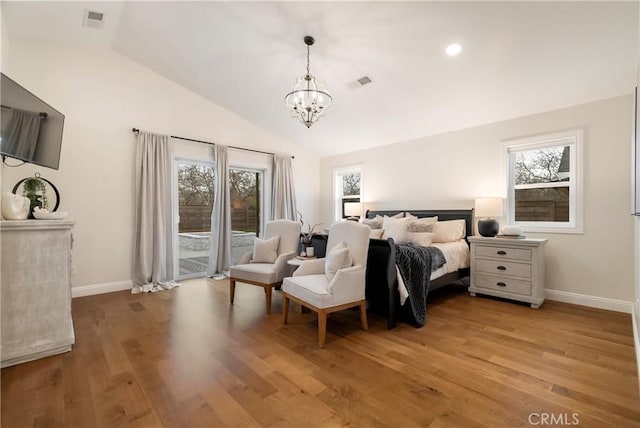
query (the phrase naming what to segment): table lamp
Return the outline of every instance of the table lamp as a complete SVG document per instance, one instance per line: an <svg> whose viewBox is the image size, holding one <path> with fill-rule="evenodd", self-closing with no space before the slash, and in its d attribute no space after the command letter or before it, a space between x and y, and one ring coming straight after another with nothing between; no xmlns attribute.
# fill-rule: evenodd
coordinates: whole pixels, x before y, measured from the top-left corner
<svg viewBox="0 0 640 428"><path fill-rule="evenodd" d="M348 220L356 221L360 218L362 211L362 204L359 202L344 202L344 214Z"/></svg>
<svg viewBox="0 0 640 428"><path fill-rule="evenodd" d="M478 232L481 236L488 237L495 237L499 232L499 223L495 218L502 217L503 199L501 198L479 198L475 200L475 216L480 219L478 222Z"/></svg>

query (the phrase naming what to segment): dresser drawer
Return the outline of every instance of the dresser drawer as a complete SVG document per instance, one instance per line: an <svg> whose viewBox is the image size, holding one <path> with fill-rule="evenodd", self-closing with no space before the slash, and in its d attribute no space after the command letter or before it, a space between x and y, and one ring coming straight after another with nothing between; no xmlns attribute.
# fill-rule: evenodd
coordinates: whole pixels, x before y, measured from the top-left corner
<svg viewBox="0 0 640 428"><path fill-rule="evenodd" d="M480 257L485 257L505 259L509 259L527 261L532 261L532 254L531 249L527 249L511 248L502 247L486 246L479 245L475 247L476 255Z"/></svg>
<svg viewBox="0 0 640 428"><path fill-rule="evenodd" d="M523 295L531 295L531 290L532 286L530 281L510 279L498 276L483 274L477 274L475 278L475 287L501 291Z"/></svg>
<svg viewBox="0 0 640 428"><path fill-rule="evenodd" d="M513 262L502 260L494 260L476 259L476 270L479 272L497 275L504 275L520 277L529 279L532 275L531 264Z"/></svg>

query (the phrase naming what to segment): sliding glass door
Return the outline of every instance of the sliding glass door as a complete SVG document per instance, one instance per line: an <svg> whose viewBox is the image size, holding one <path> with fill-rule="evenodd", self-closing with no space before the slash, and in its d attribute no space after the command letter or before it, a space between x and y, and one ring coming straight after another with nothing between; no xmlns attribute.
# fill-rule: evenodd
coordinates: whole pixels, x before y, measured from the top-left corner
<svg viewBox="0 0 640 428"><path fill-rule="evenodd" d="M231 239L232 255L231 265L237 264L244 253L252 250L254 237L259 236L262 225L262 215L263 171L252 169L232 167L229 171L230 188L232 235Z"/></svg>
<svg viewBox="0 0 640 428"><path fill-rule="evenodd" d="M175 159L176 194L175 199L177 225L175 242L178 266L179 266L178 280L206 276L211 244L211 218L215 193L215 176L213 163L204 161ZM263 200L264 170L235 167L231 167L229 171L231 224L231 264L237 264L245 253L252 250L254 237L259 235L263 226L262 215L264 208Z"/></svg>
<svg viewBox="0 0 640 428"><path fill-rule="evenodd" d="M213 163L176 159L177 195L177 248L179 272L178 279L184 279L205 276L207 268L211 243L211 216L213 208L215 176Z"/></svg>

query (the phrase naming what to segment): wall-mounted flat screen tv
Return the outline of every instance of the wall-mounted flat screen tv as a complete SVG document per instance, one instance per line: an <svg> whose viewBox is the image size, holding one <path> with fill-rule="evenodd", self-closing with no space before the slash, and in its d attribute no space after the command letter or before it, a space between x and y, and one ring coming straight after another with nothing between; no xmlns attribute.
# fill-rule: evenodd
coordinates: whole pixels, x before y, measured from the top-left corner
<svg viewBox="0 0 640 428"><path fill-rule="evenodd" d="M1 72L0 99L1 104L0 119L0 155L58 170L59 163L64 121L64 115L37 97Z"/></svg>

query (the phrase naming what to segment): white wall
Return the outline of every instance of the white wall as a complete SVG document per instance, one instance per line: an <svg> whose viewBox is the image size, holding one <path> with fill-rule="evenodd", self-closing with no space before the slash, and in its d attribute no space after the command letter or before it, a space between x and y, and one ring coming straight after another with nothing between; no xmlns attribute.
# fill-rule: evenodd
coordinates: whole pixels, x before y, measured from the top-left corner
<svg viewBox="0 0 640 428"><path fill-rule="evenodd" d="M636 357L638 370L638 375L640 375L640 290L640 217L635 215L634 220L634 265L635 271L633 311L634 319L634 333ZM636 87L640 82L640 45L639 43L638 48L636 75ZM639 25L638 39L640 42L640 27ZM635 180L635 176L633 174L630 179ZM639 22L640 20L640 9L639 11ZM636 136L636 138L640 138L640 136ZM634 158L631 162L635 162Z"/></svg>
<svg viewBox="0 0 640 428"><path fill-rule="evenodd" d="M321 221L331 221L332 168L353 164L363 164L365 209L441 209L472 208L474 197L506 195L506 181L504 177L502 140L579 128L584 129L584 234L527 234L536 237L546 236L549 240L546 252L546 288L555 290L629 301L633 300L633 220L629 214L630 176L630 142L632 96L623 96L597 102L520 118L343 155L321 159Z"/></svg>
<svg viewBox="0 0 640 428"><path fill-rule="evenodd" d="M70 217L75 220L73 262L78 269L73 281L74 287L128 281L132 278L132 251L134 204L134 173L135 139L130 128L135 127L155 132L182 136L236 146L295 154L293 164L299 210L311 219L318 219L317 205L319 160L317 156L255 125L115 52L16 39L12 39L7 62L2 64L3 72L66 115L59 171L28 165L17 168L2 167L3 191L10 190L17 181L38 171L57 186L61 194L60 210L70 212ZM201 153L211 149L207 145L189 148L179 148L184 153L191 151ZM241 152L230 150L230 161L245 155Z"/></svg>

